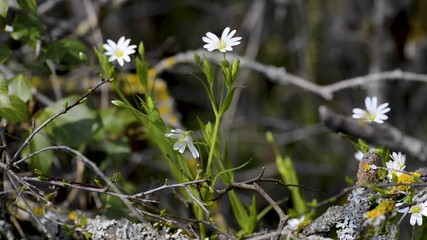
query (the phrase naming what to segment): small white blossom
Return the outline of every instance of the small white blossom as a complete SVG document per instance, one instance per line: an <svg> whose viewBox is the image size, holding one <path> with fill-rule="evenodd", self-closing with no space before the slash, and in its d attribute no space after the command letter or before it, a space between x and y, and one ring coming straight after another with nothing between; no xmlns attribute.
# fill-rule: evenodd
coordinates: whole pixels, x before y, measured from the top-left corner
<svg viewBox="0 0 427 240"><path fill-rule="evenodd" d="M390 155L392 159L390 161L386 162L386 166L388 170L388 174L387 177L390 181L392 178L393 174L395 174L397 176L401 175L401 172L398 172L404 170L406 166L405 167L406 156L400 152L396 153L397 152L394 152Z"/></svg>
<svg viewBox="0 0 427 240"><path fill-rule="evenodd" d="M234 30L230 32L230 28L226 27L223 31L220 39L214 33L208 32L205 34L207 35L202 37L202 40L206 43L203 47L207 49L210 52L217 49L221 52L232 51L232 46L235 46L240 44L241 37L233 37L236 32L236 30Z"/></svg>
<svg viewBox="0 0 427 240"><path fill-rule="evenodd" d="M106 50L105 55L110 56L108 60L110 62L117 60L120 66L124 66L124 61L129 62L131 60L129 56L137 51L134 49L138 46L134 45L129 45L130 41L130 39L126 39L123 35L118 41L117 43L109 39L108 39L106 44L103 45L104 49Z"/></svg>
<svg viewBox="0 0 427 240"><path fill-rule="evenodd" d="M364 155L363 152L362 153L359 149L354 155L354 158L359 161L361 161L362 160Z"/></svg>
<svg viewBox="0 0 427 240"><path fill-rule="evenodd" d="M173 149L179 151L181 154L184 153L186 147L188 147L191 153L194 158L199 158L199 153L195 147L193 143L193 139L190 135L190 131L185 131L178 129L174 129L170 131L172 132L164 135L169 138L178 139L176 143L174 144Z"/></svg>
<svg viewBox="0 0 427 240"><path fill-rule="evenodd" d="M427 216L427 202L423 202L425 203L419 203L415 205L409 207L405 207L400 209L397 209L398 212L403 213L411 213L410 222L410 224L414 226L416 224L419 226L421 226L423 221L423 216ZM394 206L397 208L403 204L404 203L398 203Z"/></svg>
<svg viewBox="0 0 427 240"><path fill-rule="evenodd" d="M384 103L378 106L377 105L377 97L373 97L372 100L370 97L366 97L365 102L366 110L365 110L358 108L354 108L353 111L353 118L357 119L361 119L369 123L374 122L380 123L381 124L385 122L383 121L388 119L388 116L384 114L388 112L389 112L390 108L388 107L389 103Z"/></svg>
<svg viewBox="0 0 427 240"><path fill-rule="evenodd" d="M299 218L292 218L288 220L287 224L290 228L290 229L294 230L298 228L299 225L303 222L304 222L305 217L303 216Z"/></svg>

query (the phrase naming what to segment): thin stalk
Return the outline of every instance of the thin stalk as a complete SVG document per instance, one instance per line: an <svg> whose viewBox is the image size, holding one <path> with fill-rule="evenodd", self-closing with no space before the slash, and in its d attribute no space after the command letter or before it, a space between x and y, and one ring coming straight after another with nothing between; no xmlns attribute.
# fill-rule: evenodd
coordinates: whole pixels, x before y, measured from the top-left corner
<svg viewBox="0 0 427 240"><path fill-rule="evenodd" d="M206 237L206 230L205 226L201 221L199 224L199 229L200 239L205 239ZM204 217L203 219L203 211L201 207L196 204L195 207L196 207L197 217L198 220L203 221Z"/></svg>
<svg viewBox="0 0 427 240"><path fill-rule="evenodd" d="M213 136L212 138L211 145L209 153L208 161L206 171L207 176L210 176L211 172L211 167L214 153L217 139L221 117L223 115L219 114L216 114Z"/></svg>

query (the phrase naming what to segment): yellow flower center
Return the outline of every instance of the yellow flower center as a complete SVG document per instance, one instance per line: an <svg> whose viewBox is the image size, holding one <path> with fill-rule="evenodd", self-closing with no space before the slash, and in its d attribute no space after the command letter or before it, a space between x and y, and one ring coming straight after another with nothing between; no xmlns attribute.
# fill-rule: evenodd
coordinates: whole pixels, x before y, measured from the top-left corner
<svg viewBox="0 0 427 240"><path fill-rule="evenodd" d="M421 208L419 206L415 206L412 208L412 212L415 213L420 213L421 212Z"/></svg>
<svg viewBox="0 0 427 240"><path fill-rule="evenodd" d="M124 56L124 52L120 49L116 49L114 52L114 55L119 58L119 57L123 57Z"/></svg>
<svg viewBox="0 0 427 240"><path fill-rule="evenodd" d="M374 121L376 117L374 114L370 114L369 113L368 118L370 121Z"/></svg>
<svg viewBox="0 0 427 240"><path fill-rule="evenodd" d="M225 40L221 39L219 42L218 49L220 50L224 50L227 46Z"/></svg>

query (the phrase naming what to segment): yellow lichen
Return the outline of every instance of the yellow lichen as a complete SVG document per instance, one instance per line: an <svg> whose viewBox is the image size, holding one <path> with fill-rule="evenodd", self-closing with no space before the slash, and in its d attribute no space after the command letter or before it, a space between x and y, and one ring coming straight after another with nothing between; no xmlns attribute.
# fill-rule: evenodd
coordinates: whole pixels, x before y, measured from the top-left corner
<svg viewBox="0 0 427 240"><path fill-rule="evenodd" d="M416 172L414 172L409 174L403 173L398 176L397 181L398 184L412 184L417 182L419 177L420 177L420 174ZM396 194L402 192L408 192L411 188L410 186L406 185L401 185L397 186L393 186L390 191L391 194Z"/></svg>
<svg viewBox="0 0 427 240"><path fill-rule="evenodd" d="M311 224L312 220L307 220L303 221L303 222L299 224L298 228L303 229L310 224Z"/></svg>
<svg viewBox="0 0 427 240"><path fill-rule="evenodd" d="M176 62L176 58L174 57L170 57L166 59L166 68L170 68L174 66Z"/></svg>
<svg viewBox="0 0 427 240"><path fill-rule="evenodd" d="M71 211L70 213L69 211L68 218L68 219L73 221L77 219L78 217L77 213L75 211Z"/></svg>
<svg viewBox="0 0 427 240"><path fill-rule="evenodd" d="M37 208L33 208L33 213L39 216L43 216L45 212L43 208L39 207L35 207Z"/></svg>
<svg viewBox="0 0 427 240"><path fill-rule="evenodd" d="M378 206L374 209L365 213L364 217L367 219L375 219L380 216L384 215L393 211L395 205L395 201L391 200L385 200L378 204Z"/></svg>

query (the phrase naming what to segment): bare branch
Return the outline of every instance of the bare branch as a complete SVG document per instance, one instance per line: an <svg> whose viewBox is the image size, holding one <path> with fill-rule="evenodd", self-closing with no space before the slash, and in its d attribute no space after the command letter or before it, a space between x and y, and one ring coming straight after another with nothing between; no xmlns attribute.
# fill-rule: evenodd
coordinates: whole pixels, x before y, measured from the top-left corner
<svg viewBox="0 0 427 240"><path fill-rule="evenodd" d="M422 141L404 134L404 133L390 125L386 124L366 124L351 118L340 115L322 105L319 109L320 116L325 126L334 131L346 134L356 138L361 138L371 143L384 146L405 152L412 156L417 158L422 161L427 161L427 145Z"/></svg>
<svg viewBox="0 0 427 240"><path fill-rule="evenodd" d="M201 208L209 218L210 214L210 213L201 201L196 198L188 187L184 187L184 188L186 191L197 205L201 207Z"/></svg>
<svg viewBox="0 0 427 240"><path fill-rule="evenodd" d="M315 94L327 100L331 100L336 92L349 88L358 87L377 82L394 80L413 81L418 82L427 83L427 75L409 72L404 72L399 69L389 71L374 73L363 76L341 80L329 85L322 86L310 81L287 72L284 67L273 66L264 64L258 62L244 57L229 53L227 53L227 59L239 59L241 67L250 69L262 73L271 80L283 84L290 84ZM180 53L162 60L158 64L154 66L155 72L158 74L174 66L174 64L185 63L194 63L194 54L202 55L218 63L220 62L223 57L222 53L209 52L202 50L194 50L196 51L191 51Z"/></svg>
<svg viewBox="0 0 427 240"><path fill-rule="evenodd" d="M217 190L218 196L212 199L214 200L211 201L215 201L220 198L226 193L234 189L243 189L255 191L268 202L278 215L280 220L279 219L279 224L277 230L277 237L280 238L280 234L285 225L285 224L288 219L288 217L278 205L270 196L270 195L261 188L256 182L263 178L261 177L263 176L264 168L263 168L258 176L252 179L248 180L244 182L231 182L226 188L221 190Z"/></svg>
<svg viewBox="0 0 427 240"><path fill-rule="evenodd" d="M45 149L49 149L62 150L68 152L78 157L91 169L107 184L107 186L117 193L116 197L119 197L128 208L141 222L145 222L145 221L135 209L127 198L121 196L124 196L118 188L110 181L108 177L104 175L101 170L97 167L97 165L90 160L81 153L78 151L67 146L50 146L52 147L48 147ZM40 150L39 153L41 152Z"/></svg>
<svg viewBox="0 0 427 240"><path fill-rule="evenodd" d="M163 190L167 189L176 188L184 188L189 185L193 185L201 183L208 182L208 180L202 179L200 180L196 180L182 183L170 184L171 185L166 184L164 185L150 190L136 194L131 197L136 198L140 198L146 195L152 194L152 193Z"/></svg>

